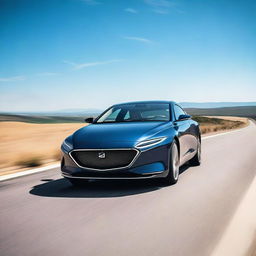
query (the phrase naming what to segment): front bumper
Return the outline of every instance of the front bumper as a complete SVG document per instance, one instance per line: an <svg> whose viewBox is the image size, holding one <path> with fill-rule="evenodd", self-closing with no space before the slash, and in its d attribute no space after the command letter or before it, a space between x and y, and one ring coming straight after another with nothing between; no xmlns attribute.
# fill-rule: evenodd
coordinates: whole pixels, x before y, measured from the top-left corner
<svg viewBox="0 0 256 256"><path fill-rule="evenodd" d="M84 179L138 179L159 178L166 177L168 173L169 159L169 145L164 145L145 151L141 151L139 155L129 168L123 168L112 170L95 170L84 168L79 167L71 157L68 153L63 152L63 157L61 167L62 175L67 178Z"/></svg>

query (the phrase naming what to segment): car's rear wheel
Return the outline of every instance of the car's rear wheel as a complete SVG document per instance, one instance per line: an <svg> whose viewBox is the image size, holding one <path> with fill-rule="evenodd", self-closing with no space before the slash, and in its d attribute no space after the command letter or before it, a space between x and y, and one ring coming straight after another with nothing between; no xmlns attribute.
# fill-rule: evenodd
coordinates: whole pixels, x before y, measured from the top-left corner
<svg viewBox="0 0 256 256"><path fill-rule="evenodd" d="M201 163L201 143L199 139L198 140L197 152L196 155L189 161L190 165L195 166L199 166Z"/></svg>
<svg viewBox="0 0 256 256"><path fill-rule="evenodd" d="M171 146L170 151L169 169L169 173L168 173L167 177L164 178L163 183L166 185L171 185L177 183L179 176L179 153L177 143L174 141Z"/></svg>
<svg viewBox="0 0 256 256"><path fill-rule="evenodd" d="M66 178L73 186L77 187L81 187L85 185L88 181L87 179L80 179Z"/></svg>

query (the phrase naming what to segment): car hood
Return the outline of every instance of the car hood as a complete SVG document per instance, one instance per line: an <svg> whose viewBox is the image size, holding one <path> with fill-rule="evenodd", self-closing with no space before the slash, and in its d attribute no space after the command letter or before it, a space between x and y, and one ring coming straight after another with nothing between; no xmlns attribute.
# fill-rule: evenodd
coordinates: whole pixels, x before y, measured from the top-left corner
<svg viewBox="0 0 256 256"><path fill-rule="evenodd" d="M102 148L129 147L133 147L138 141L146 139L163 130L170 126L170 122L135 122L131 123L119 123L97 124L92 124L82 128L77 131L73 134L73 143L74 149L85 148Z"/></svg>

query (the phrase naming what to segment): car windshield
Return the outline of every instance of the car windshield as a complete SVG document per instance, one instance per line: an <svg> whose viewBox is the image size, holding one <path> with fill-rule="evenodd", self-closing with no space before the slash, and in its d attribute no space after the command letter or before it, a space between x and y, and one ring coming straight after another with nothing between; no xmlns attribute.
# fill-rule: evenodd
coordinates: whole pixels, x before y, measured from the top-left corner
<svg viewBox="0 0 256 256"><path fill-rule="evenodd" d="M158 121L169 121L170 119L169 104L163 103L159 103L151 104L147 103L145 104L140 103L138 104L127 104L117 105L112 107L102 114L96 121L96 123L104 123L135 122Z"/></svg>

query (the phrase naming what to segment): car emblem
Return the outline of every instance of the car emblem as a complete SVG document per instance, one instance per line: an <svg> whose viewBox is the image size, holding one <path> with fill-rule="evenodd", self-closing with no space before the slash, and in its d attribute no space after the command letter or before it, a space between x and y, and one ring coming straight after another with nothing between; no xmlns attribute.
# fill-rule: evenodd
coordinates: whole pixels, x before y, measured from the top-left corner
<svg viewBox="0 0 256 256"><path fill-rule="evenodd" d="M106 154L103 152L99 152L98 155L98 157L102 159L106 158Z"/></svg>

